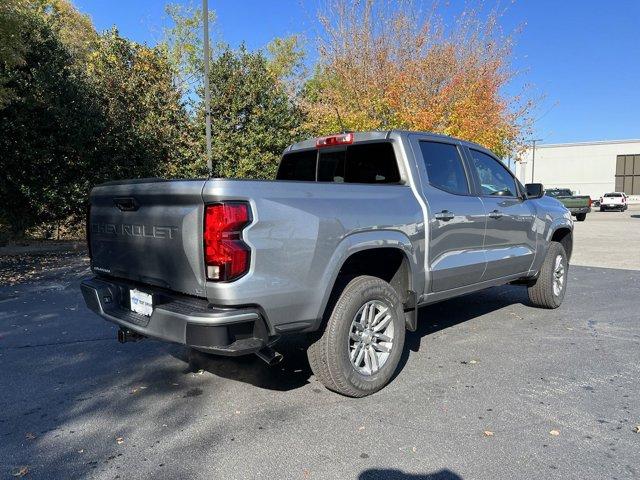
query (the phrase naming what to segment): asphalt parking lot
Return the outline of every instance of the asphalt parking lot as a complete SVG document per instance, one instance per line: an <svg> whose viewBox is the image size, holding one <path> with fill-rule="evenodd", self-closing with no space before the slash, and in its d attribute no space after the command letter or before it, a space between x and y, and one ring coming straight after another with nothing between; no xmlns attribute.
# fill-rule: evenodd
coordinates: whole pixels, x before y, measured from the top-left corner
<svg viewBox="0 0 640 480"><path fill-rule="evenodd" d="M584 222L575 222L574 253L571 263L575 265L597 266L607 268L612 268L640 270L640 205L630 205L628 210L624 212L606 211L601 213L596 206Z"/></svg>
<svg viewBox="0 0 640 480"><path fill-rule="evenodd" d="M387 388L375 395L355 401L327 391L313 378L299 340L282 345L285 361L273 369L253 357L231 359L189 355L184 348L153 341L121 345L115 341L116 329L86 310L77 286L87 272L86 259L77 254L30 259L29 271L15 282L5 275L0 292L0 477L128 479L132 478L403 479L606 478L619 479L640 478L640 325L640 207L621 213L594 213L576 227L575 252L564 306L551 312L529 307L524 288L512 286L496 288L421 309L420 331L409 335L400 373Z"/></svg>

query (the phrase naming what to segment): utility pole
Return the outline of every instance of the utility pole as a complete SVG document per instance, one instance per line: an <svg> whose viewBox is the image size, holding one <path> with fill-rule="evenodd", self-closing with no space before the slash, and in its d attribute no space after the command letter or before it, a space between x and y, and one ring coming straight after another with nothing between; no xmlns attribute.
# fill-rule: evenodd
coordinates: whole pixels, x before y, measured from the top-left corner
<svg viewBox="0 0 640 480"><path fill-rule="evenodd" d="M210 100L209 69L209 52L210 48L209 43L209 25L208 4L208 0L203 0L203 14L204 36L204 72L205 94L205 112L206 134L207 165L208 175L210 178L212 175L212 158L211 135L211 123Z"/></svg>
<svg viewBox="0 0 640 480"><path fill-rule="evenodd" d="M531 139L532 145L532 183L534 183L534 175L535 161L535 157L536 143L542 141L542 139L533 139L532 141Z"/></svg>

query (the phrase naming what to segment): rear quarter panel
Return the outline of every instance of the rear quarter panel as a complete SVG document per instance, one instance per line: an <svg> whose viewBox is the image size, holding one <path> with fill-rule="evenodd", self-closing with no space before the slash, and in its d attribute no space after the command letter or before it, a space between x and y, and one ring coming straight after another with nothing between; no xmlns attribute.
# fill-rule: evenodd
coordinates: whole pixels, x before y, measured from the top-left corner
<svg viewBox="0 0 640 480"><path fill-rule="evenodd" d="M253 304L261 306L265 310L271 327L277 331L313 329L322 315L324 305L340 268L349 255L364 248L395 247L404 250L414 270L424 263L424 228L422 212L410 188L404 185L368 185L301 182L212 180L204 186L203 197L205 204L223 200L244 200L250 202L254 220L243 232L244 241L252 248L251 268L247 275L231 283L207 283L207 296L211 302L220 305L234 305Z"/></svg>

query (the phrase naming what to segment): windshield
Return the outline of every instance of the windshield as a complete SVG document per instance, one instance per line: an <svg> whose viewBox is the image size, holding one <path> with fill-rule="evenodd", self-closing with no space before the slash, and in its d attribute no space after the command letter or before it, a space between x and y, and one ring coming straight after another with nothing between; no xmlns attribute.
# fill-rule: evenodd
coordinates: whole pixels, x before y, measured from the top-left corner
<svg viewBox="0 0 640 480"><path fill-rule="evenodd" d="M547 189L549 190L545 190L546 196L557 197L572 196L572 194L571 190L567 189Z"/></svg>

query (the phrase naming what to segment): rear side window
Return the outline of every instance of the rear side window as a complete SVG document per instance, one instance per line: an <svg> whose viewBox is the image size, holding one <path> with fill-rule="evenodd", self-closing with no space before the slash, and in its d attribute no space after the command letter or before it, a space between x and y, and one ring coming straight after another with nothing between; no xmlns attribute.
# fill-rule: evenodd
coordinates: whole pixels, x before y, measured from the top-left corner
<svg viewBox="0 0 640 480"><path fill-rule="evenodd" d="M517 196L517 189L515 181L504 165L492 157L482 152L476 150L470 149L472 160L472 164L476 171L480 182L481 192L483 196Z"/></svg>
<svg viewBox="0 0 640 480"><path fill-rule="evenodd" d="M391 184L400 182L400 175L392 144L388 142L377 142L375 143L350 145L346 148L289 153L284 155L277 176L277 180L296 180L315 181L315 166L317 160L317 181L322 182L344 183ZM310 154L313 153L313 168L308 167L307 163L311 163ZM305 162L306 167L295 166L299 162ZM306 156L299 156L304 152ZM293 179L291 175L298 176ZM304 171L304 176L299 174ZM313 169L313 174L309 173Z"/></svg>
<svg viewBox="0 0 640 480"><path fill-rule="evenodd" d="M289 153L284 155L280 163L276 178L280 180L314 181L315 177L317 150L313 149Z"/></svg>
<svg viewBox="0 0 640 480"><path fill-rule="evenodd" d="M421 141L420 146L428 177L429 184L437 188L454 194L463 195L469 194L469 187L467 179L459 152L455 145L437 142Z"/></svg>

